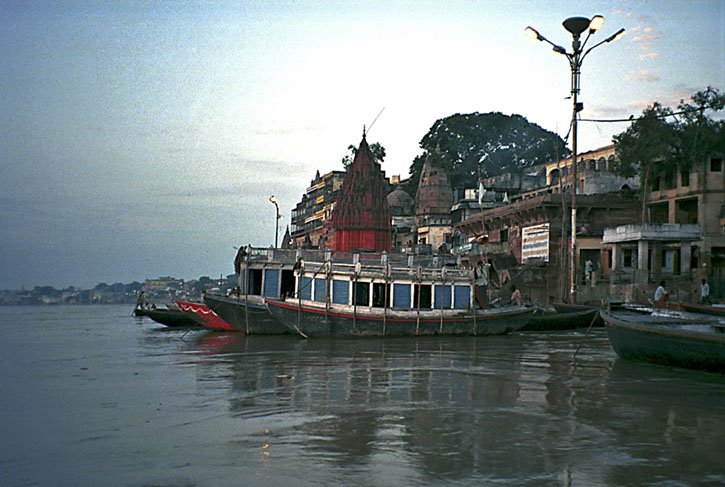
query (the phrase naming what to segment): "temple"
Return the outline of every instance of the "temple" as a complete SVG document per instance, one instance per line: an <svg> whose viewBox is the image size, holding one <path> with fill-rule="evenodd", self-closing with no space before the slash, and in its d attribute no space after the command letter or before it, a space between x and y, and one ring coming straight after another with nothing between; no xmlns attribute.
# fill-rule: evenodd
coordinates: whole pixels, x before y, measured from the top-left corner
<svg viewBox="0 0 725 487"><path fill-rule="evenodd" d="M374 160L364 134L353 161L348 167L336 207L333 211L331 225L334 230L330 247L337 251L362 251L379 252L391 250L392 234L391 218L387 200L388 184L378 162Z"/></svg>

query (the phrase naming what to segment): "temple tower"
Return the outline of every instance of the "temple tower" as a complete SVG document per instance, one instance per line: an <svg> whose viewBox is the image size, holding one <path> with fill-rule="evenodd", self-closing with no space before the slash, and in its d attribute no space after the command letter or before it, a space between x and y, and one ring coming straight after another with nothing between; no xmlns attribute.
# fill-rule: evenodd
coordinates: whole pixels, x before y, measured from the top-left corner
<svg viewBox="0 0 725 487"><path fill-rule="evenodd" d="M417 231L417 244L430 244L433 251L437 251L448 241L452 231L451 216L451 210L453 197L451 187L445 169L438 167L431 162L429 154L427 155L422 169L416 197L417 203L416 217Z"/></svg>
<svg viewBox="0 0 725 487"><path fill-rule="evenodd" d="M364 134L352 163L347 168L347 172L332 217L332 227L334 231L334 251L390 251L392 230L391 219L387 199L387 182L379 164L373 158Z"/></svg>

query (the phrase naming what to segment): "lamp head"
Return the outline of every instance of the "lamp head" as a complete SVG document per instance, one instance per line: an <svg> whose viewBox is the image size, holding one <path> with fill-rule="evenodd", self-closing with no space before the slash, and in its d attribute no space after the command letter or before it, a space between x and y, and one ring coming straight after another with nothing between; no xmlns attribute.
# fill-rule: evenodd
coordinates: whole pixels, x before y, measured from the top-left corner
<svg viewBox="0 0 725 487"><path fill-rule="evenodd" d="M594 33L595 31L599 30L603 27L604 21L604 17L600 15L595 15L591 20L589 25L590 33Z"/></svg>
<svg viewBox="0 0 725 487"><path fill-rule="evenodd" d="M614 34L608 38L607 38L605 42L609 42L618 40L622 38L624 36L625 30L626 29L622 28Z"/></svg>
<svg viewBox="0 0 725 487"><path fill-rule="evenodd" d="M271 197L270 195L269 201L274 204L277 204L277 201L274 195L272 195Z"/></svg>
<svg viewBox="0 0 725 487"><path fill-rule="evenodd" d="M583 17L570 17L563 22L564 28L572 34L577 39L583 32L589 28L591 22L589 18Z"/></svg>
<svg viewBox="0 0 725 487"><path fill-rule="evenodd" d="M524 31L526 36L532 39L542 41L543 37L541 36L537 30L530 26L527 26Z"/></svg>

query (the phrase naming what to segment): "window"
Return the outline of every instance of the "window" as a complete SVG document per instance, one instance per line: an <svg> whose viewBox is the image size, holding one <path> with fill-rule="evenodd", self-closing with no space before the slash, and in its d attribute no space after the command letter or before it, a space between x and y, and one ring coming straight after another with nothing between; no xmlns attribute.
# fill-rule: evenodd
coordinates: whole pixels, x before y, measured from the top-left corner
<svg viewBox="0 0 725 487"><path fill-rule="evenodd" d="M660 179L659 175L652 177L651 180L652 191L659 191L660 189Z"/></svg>
<svg viewBox="0 0 725 487"><path fill-rule="evenodd" d="M507 242L508 240L508 233L509 231L507 227L506 229L502 229L500 232L500 241L503 242Z"/></svg>
<svg viewBox="0 0 725 487"><path fill-rule="evenodd" d="M623 249L623 268L633 268L637 262L637 249Z"/></svg>
<svg viewBox="0 0 725 487"><path fill-rule="evenodd" d="M673 169L672 171L668 171L666 172L664 177L665 181L665 189L674 189L676 186L676 173Z"/></svg>
<svg viewBox="0 0 725 487"><path fill-rule="evenodd" d="M710 161L710 168L711 172L721 172L722 170L722 159L718 158L712 158Z"/></svg>
<svg viewBox="0 0 725 487"><path fill-rule="evenodd" d="M690 185L689 178L689 171L687 170L682 170L680 173L681 186L685 187Z"/></svg>

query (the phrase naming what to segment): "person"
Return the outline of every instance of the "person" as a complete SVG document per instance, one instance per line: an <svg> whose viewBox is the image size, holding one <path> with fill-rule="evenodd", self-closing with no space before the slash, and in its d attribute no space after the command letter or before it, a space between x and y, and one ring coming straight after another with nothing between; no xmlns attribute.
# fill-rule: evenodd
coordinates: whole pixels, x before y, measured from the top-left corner
<svg viewBox="0 0 725 487"><path fill-rule="evenodd" d="M481 309L484 309L488 307L488 294L487 296L489 281L489 272L491 264L482 260L479 260L475 269L474 270L474 277L476 289L476 299Z"/></svg>
<svg viewBox="0 0 725 487"><path fill-rule="evenodd" d="M710 289L709 284L706 279L702 279L700 289L700 304L704 305L707 304L712 304L710 298Z"/></svg>
<svg viewBox="0 0 725 487"><path fill-rule="evenodd" d="M511 300L511 304L519 306L521 305L521 294L519 290L517 289L515 285L511 285L511 290L512 292L510 302Z"/></svg>
<svg viewBox="0 0 725 487"><path fill-rule="evenodd" d="M592 280L593 267L593 263L592 261L588 259L585 264L585 278L587 283L590 283Z"/></svg>
<svg viewBox="0 0 725 487"><path fill-rule="evenodd" d="M145 304L145 295L143 290L139 293L138 299L136 304L136 308L139 309L143 309Z"/></svg>
<svg viewBox="0 0 725 487"><path fill-rule="evenodd" d="M244 261L247 254L247 253L244 247L240 246L234 260L234 269L236 274L240 274L241 272L241 268L242 264Z"/></svg>
<svg viewBox="0 0 725 487"><path fill-rule="evenodd" d="M662 304L668 300L668 292L665 288L665 282L664 280L659 283L659 285L656 289L654 296L654 302L658 304Z"/></svg>

